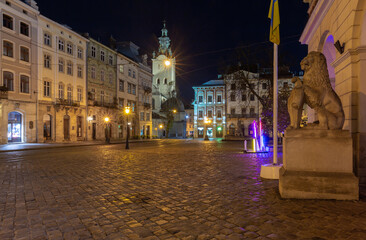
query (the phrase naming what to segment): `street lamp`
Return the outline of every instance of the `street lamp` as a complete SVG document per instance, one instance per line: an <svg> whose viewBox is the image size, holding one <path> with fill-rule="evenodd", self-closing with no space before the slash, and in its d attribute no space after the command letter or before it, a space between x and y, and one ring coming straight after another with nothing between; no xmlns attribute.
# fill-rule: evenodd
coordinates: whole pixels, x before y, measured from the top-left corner
<svg viewBox="0 0 366 240"><path fill-rule="evenodd" d="M175 109L172 110L174 114L175 113L178 111Z"/></svg>
<svg viewBox="0 0 366 240"><path fill-rule="evenodd" d="M130 129L129 125L128 116L130 113L130 107L125 107L124 111L126 115L127 119L127 134L126 141L126 145L125 149L129 149L129 135Z"/></svg>
<svg viewBox="0 0 366 240"><path fill-rule="evenodd" d="M165 66L167 66L167 67L171 65L171 61L168 59L164 61Z"/></svg>
<svg viewBox="0 0 366 240"><path fill-rule="evenodd" d="M205 134L204 140L209 140L207 133L207 125L211 123L211 120L206 117L204 118L205 128L205 132L204 130Z"/></svg>
<svg viewBox="0 0 366 240"><path fill-rule="evenodd" d="M109 134L110 132L109 128L109 124L108 124L110 120L110 119L109 117L105 117L104 120L104 121L106 125L105 131L106 143L110 144L108 143L110 143L110 138Z"/></svg>

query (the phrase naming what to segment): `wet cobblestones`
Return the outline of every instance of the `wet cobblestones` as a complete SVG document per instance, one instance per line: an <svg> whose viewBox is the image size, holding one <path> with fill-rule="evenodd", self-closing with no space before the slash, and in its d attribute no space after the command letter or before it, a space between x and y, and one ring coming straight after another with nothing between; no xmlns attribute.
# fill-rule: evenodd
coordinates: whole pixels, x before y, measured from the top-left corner
<svg viewBox="0 0 366 240"><path fill-rule="evenodd" d="M6 153L0 154L0 179L1 183L0 200L0 239L160 239L331 239L366 239L366 199L362 195L360 201L282 200L278 192L278 181L259 179L260 164L271 162L271 155L246 155L240 152L240 142L212 142L176 140L163 141L133 145L127 152L122 145L81 147Z"/></svg>

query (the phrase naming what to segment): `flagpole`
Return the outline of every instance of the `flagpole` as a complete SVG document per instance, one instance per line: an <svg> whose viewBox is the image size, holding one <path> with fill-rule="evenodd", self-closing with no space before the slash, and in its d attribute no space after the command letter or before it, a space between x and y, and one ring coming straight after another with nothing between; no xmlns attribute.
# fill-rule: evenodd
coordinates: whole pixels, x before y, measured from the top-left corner
<svg viewBox="0 0 366 240"><path fill-rule="evenodd" d="M278 130L278 46L275 42L274 44L274 48L273 69L273 164L277 166L278 160L277 162L278 139L277 134Z"/></svg>

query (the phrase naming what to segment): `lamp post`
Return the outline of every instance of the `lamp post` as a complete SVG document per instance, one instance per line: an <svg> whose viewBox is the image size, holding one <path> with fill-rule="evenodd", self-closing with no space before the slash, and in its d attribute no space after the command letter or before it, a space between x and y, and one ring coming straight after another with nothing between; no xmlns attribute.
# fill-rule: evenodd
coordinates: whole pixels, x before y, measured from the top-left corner
<svg viewBox="0 0 366 240"><path fill-rule="evenodd" d="M108 143L110 143L110 139L109 132L110 134L109 127L109 121L110 121L109 117L105 117L104 119L106 126L105 131L106 143L110 144Z"/></svg>
<svg viewBox="0 0 366 240"><path fill-rule="evenodd" d="M125 110L124 111L126 115L127 119L127 134L126 141L126 145L125 149L129 149L129 135L130 129L129 125L128 116L130 113L130 107L125 107Z"/></svg>

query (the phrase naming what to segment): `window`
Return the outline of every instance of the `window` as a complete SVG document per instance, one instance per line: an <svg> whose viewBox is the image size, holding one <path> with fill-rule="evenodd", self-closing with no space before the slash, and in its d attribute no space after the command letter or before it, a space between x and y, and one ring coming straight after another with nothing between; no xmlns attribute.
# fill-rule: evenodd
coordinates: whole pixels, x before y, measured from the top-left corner
<svg viewBox="0 0 366 240"><path fill-rule="evenodd" d="M136 78L136 75L134 70L133 72L133 76L131 77Z"/></svg>
<svg viewBox="0 0 366 240"><path fill-rule="evenodd" d="M63 59L59 59L59 72L64 72L64 60Z"/></svg>
<svg viewBox="0 0 366 240"><path fill-rule="evenodd" d="M77 116L77 137L82 137L82 129L83 117L79 116Z"/></svg>
<svg viewBox="0 0 366 240"><path fill-rule="evenodd" d="M231 108L231 114L235 114L236 110L235 112L235 108Z"/></svg>
<svg viewBox="0 0 366 240"><path fill-rule="evenodd" d="M14 91L14 77L13 73L6 71L4 71L3 74L3 84L8 90L9 91Z"/></svg>
<svg viewBox="0 0 366 240"><path fill-rule="evenodd" d="M156 81L157 84L160 85L160 80L159 77Z"/></svg>
<svg viewBox="0 0 366 240"><path fill-rule="evenodd" d="M132 84L130 83L128 83L128 93L131 94L132 92Z"/></svg>
<svg viewBox="0 0 366 240"><path fill-rule="evenodd" d="M255 113L255 112L254 108L250 108L250 114L252 117Z"/></svg>
<svg viewBox="0 0 366 240"><path fill-rule="evenodd" d="M203 118L203 111L201 110L197 113L199 113L198 116L199 118Z"/></svg>
<svg viewBox="0 0 366 240"><path fill-rule="evenodd" d="M247 96L248 95L244 94L242 96L242 101L247 101Z"/></svg>
<svg viewBox="0 0 366 240"><path fill-rule="evenodd" d="M100 94L101 99L101 103L103 106L104 102L104 91L101 91L101 96Z"/></svg>
<svg viewBox="0 0 366 240"><path fill-rule="evenodd" d="M146 121L150 121L150 113L146 113Z"/></svg>
<svg viewBox="0 0 366 240"><path fill-rule="evenodd" d="M44 67L47 68L51 69L51 56L47 54L45 54L44 57Z"/></svg>
<svg viewBox="0 0 366 240"><path fill-rule="evenodd" d="M73 66L72 62L68 62L67 65L67 74L69 75L73 75Z"/></svg>
<svg viewBox="0 0 366 240"><path fill-rule="evenodd" d="M155 109L155 100L156 99L152 98L152 109Z"/></svg>
<svg viewBox="0 0 366 240"><path fill-rule="evenodd" d="M288 82L284 82L283 84L283 88L288 88Z"/></svg>
<svg viewBox="0 0 366 240"><path fill-rule="evenodd" d="M95 88L91 88L90 94L90 98L91 100L95 100Z"/></svg>
<svg viewBox="0 0 366 240"><path fill-rule="evenodd" d="M82 72L83 72L82 66L77 66L77 76L80 78L84 77L83 76Z"/></svg>
<svg viewBox="0 0 366 240"><path fill-rule="evenodd" d="M83 59L83 50L80 48L78 48L77 52L77 56L79 59Z"/></svg>
<svg viewBox="0 0 366 240"><path fill-rule="evenodd" d="M92 79L96 79L96 71L95 67L92 66L91 69L91 77Z"/></svg>
<svg viewBox="0 0 366 240"><path fill-rule="evenodd" d="M208 96L208 103L212 103L212 96Z"/></svg>
<svg viewBox="0 0 366 240"><path fill-rule="evenodd" d="M217 97L217 102L220 103L222 102L222 97L223 96L219 95Z"/></svg>
<svg viewBox="0 0 366 240"><path fill-rule="evenodd" d="M144 112L140 112L140 120L143 121L144 121L145 112L144 114Z"/></svg>
<svg viewBox="0 0 366 240"><path fill-rule="evenodd" d="M267 89L267 84L266 83L262 83L262 89Z"/></svg>
<svg viewBox="0 0 366 240"><path fill-rule="evenodd" d="M91 56L95 58L96 56L96 49L93 45L91 48Z"/></svg>
<svg viewBox="0 0 366 240"><path fill-rule="evenodd" d="M7 41L3 41L3 55L9 57L13 58L11 57L13 57L13 43Z"/></svg>
<svg viewBox="0 0 366 240"><path fill-rule="evenodd" d="M29 49L25 47L21 46L20 49L20 60L22 61L29 62Z"/></svg>
<svg viewBox="0 0 366 240"><path fill-rule="evenodd" d="M3 14L3 26L12 30L13 30L13 18L5 14Z"/></svg>
<svg viewBox="0 0 366 240"><path fill-rule="evenodd" d="M165 77L164 82L164 84L167 84L167 79Z"/></svg>
<svg viewBox="0 0 366 240"><path fill-rule="evenodd" d="M105 52L104 51L100 51L100 60L104 62L105 60Z"/></svg>
<svg viewBox="0 0 366 240"><path fill-rule="evenodd" d="M255 98L254 94L250 94L250 101L254 101L255 99Z"/></svg>
<svg viewBox="0 0 366 240"><path fill-rule="evenodd" d="M29 36L29 25L22 22L20 24L20 33L26 36Z"/></svg>
<svg viewBox="0 0 366 240"><path fill-rule="evenodd" d="M124 99L123 98L119 98L119 107L122 108L124 107Z"/></svg>
<svg viewBox="0 0 366 240"><path fill-rule="evenodd" d="M101 81L103 81L104 83L105 79L105 74L104 70L101 70Z"/></svg>
<svg viewBox="0 0 366 240"><path fill-rule="evenodd" d="M123 65L119 65L119 69L120 73L123 73L124 71L124 66Z"/></svg>
<svg viewBox="0 0 366 240"><path fill-rule="evenodd" d="M72 96L73 98L72 93L72 88L73 87L69 86L67 88L67 99L70 103L72 100Z"/></svg>
<svg viewBox="0 0 366 240"><path fill-rule="evenodd" d="M212 110L208 110L207 115L208 113L208 118L212 118Z"/></svg>
<svg viewBox="0 0 366 240"><path fill-rule="evenodd" d="M48 33L44 33L44 44L48 46L51 46L51 37Z"/></svg>
<svg viewBox="0 0 366 240"><path fill-rule="evenodd" d="M136 85L132 84L132 94L135 95L136 95Z"/></svg>
<svg viewBox="0 0 366 240"><path fill-rule="evenodd" d="M60 99L64 99L64 84L60 83L59 82L58 89L58 98Z"/></svg>
<svg viewBox="0 0 366 240"><path fill-rule="evenodd" d="M60 51L64 51L64 41L60 39L58 41L58 48Z"/></svg>
<svg viewBox="0 0 366 240"><path fill-rule="evenodd" d="M67 43L67 53L71 55L73 54L73 47L71 43Z"/></svg>
<svg viewBox="0 0 366 240"><path fill-rule="evenodd" d="M246 108L242 108L242 113L243 115L246 114Z"/></svg>
<svg viewBox="0 0 366 240"><path fill-rule="evenodd" d="M136 104L133 100L132 102L132 112L135 112L135 106Z"/></svg>
<svg viewBox="0 0 366 240"><path fill-rule="evenodd" d="M230 100L232 101L236 101L236 98L234 93L233 92L230 96Z"/></svg>
<svg viewBox="0 0 366 240"><path fill-rule="evenodd" d="M222 117L221 110L217 110L217 118L221 118Z"/></svg>
<svg viewBox="0 0 366 240"><path fill-rule="evenodd" d="M124 81L120 79L119 80L119 90L120 92L124 92Z"/></svg>
<svg viewBox="0 0 366 240"><path fill-rule="evenodd" d="M113 81L113 75L111 71L109 74L109 83L112 83Z"/></svg>
<svg viewBox="0 0 366 240"><path fill-rule="evenodd" d="M113 65L113 56L109 56L109 64L112 65Z"/></svg>
<svg viewBox="0 0 366 240"><path fill-rule="evenodd" d="M29 93L29 77L24 75L21 75L20 78L20 92L23 93Z"/></svg>
<svg viewBox="0 0 366 240"><path fill-rule="evenodd" d="M82 88L77 88L77 100L78 102L82 102L83 98Z"/></svg>
<svg viewBox="0 0 366 240"><path fill-rule="evenodd" d="M203 96L199 96L198 101L200 103L204 102L203 101Z"/></svg>
<svg viewBox="0 0 366 240"><path fill-rule="evenodd" d="M51 93L51 82L47 81L44 81L44 88L43 95L46 97L50 97Z"/></svg>
<svg viewBox="0 0 366 240"><path fill-rule="evenodd" d="M132 77L131 76L131 73L132 75L131 70L130 68L128 71L128 76Z"/></svg>
<svg viewBox="0 0 366 240"><path fill-rule="evenodd" d="M231 88L230 89L232 90L236 90L236 84L234 82L232 85L231 83Z"/></svg>

